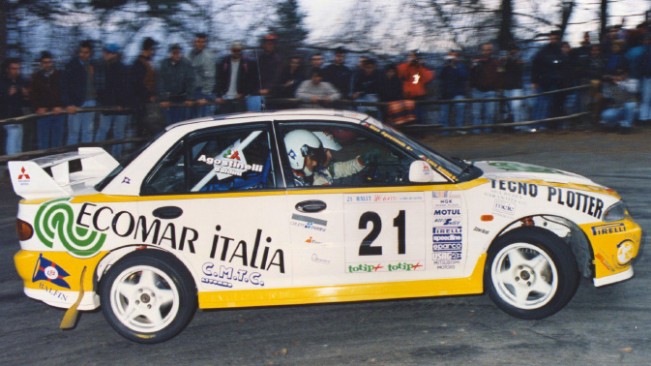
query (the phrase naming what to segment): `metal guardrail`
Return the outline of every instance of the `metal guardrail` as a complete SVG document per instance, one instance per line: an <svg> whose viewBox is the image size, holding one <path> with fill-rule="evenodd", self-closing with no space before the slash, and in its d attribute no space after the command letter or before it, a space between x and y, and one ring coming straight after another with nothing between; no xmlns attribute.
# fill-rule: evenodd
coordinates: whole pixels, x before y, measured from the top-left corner
<svg viewBox="0 0 651 366"><path fill-rule="evenodd" d="M425 124L412 124L400 126L400 128L410 132L466 131L481 128L508 128L520 126L542 125L560 121L583 118L593 113L586 111L558 117L518 122L502 122L501 113L495 113L497 123L478 125L466 125L459 127L445 127L440 124L431 123ZM130 137L125 139L115 140L108 140L83 144L70 145L40 150L33 150L11 155L0 155L0 163L4 163L10 160L17 160L70 151L79 147L90 146L111 146L117 144L139 143L148 140L148 137ZM420 100L415 102L419 105L426 106L462 103L467 104L496 102L500 107L512 100L525 100L558 93L566 93L591 89L593 85L588 84L554 91L508 98L503 96L495 98L447 100ZM389 103L383 102L372 102L349 100L339 100L328 104L328 107L344 108L367 107L384 107ZM14 124L24 124L31 123L42 117L58 113L49 112L44 114L31 114L0 120L0 126ZM296 107L303 102L295 98L269 98L266 104ZM111 107L90 107L88 108L78 108L76 113L91 112L131 112L127 109ZM192 108L181 104L172 104L171 107L181 107ZM214 102L207 105L219 105ZM67 114L64 110L63 114Z"/></svg>

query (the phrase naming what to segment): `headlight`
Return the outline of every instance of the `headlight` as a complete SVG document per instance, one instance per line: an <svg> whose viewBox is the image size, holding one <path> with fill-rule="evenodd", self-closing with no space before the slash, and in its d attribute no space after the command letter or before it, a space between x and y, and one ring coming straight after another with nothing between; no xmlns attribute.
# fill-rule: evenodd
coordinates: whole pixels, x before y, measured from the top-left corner
<svg viewBox="0 0 651 366"><path fill-rule="evenodd" d="M603 220L607 222L618 221L623 219L629 216L625 203L621 200L609 207L605 212Z"/></svg>

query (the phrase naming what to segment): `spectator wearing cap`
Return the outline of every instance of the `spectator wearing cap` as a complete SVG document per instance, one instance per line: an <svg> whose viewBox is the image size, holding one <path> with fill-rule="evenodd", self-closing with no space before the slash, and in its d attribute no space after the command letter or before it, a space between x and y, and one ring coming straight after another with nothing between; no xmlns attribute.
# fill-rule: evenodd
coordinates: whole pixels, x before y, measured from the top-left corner
<svg viewBox="0 0 651 366"><path fill-rule="evenodd" d="M366 102L375 103L379 102L379 96L380 92L382 75L377 69L377 64L375 60L371 58L367 58L362 65L362 71L363 71L355 81L352 92L352 99L358 102ZM381 114L376 106L360 105L356 109L361 112L374 114L381 120Z"/></svg>
<svg viewBox="0 0 651 366"><path fill-rule="evenodd" d="M407 61L398 65L398 75L403 84L403 94L406 99L419 100L424 100L427 95L426 85L434 79L435 73L427 68L421 61L418 51L415 50L408 52ZM423 123L424 108L416 104L416 113L419 120Z"/></svg>
<svg viewBox="0 0 651 366"><path fill-rule="evenodd" d="M206 49L208 40L207 34L203 33L196 33L193 43L193 48L188 57L194 71L195 88L193 97L195 101L196 105L194 110L193 117L201 117L211 115L214 109L209 103L215 98L214 92L215 86L215 59L210 51Z"/></svg>
<svg viewBox="0 0 651 366"><path fill-rule="evenodd" d="M259 111L263 109L264 103L264 98L270 96L276 90L279 81L282 64L281 56L276 52L276 46L277 36L272 34L266 34L262 40L262 54L258 56L259 86L247 99L247 109L250 111Z"/></svg>
<svg viewBox="0 0 651 366"><path fill-rule="evenodd" d="M98 105L105 108L110 107L115 110L101 112L99 125L95 137L95 141L99 142L107 140L110 131L112 139L121 140L125 138L127 125L129 121L128 106L130 102L130 89L128 85L128 68L122 63L121 58L120 47L114 43L107 43L103 49L103 57L102 61L97 63L95 78ZM114 157L119 158L122 154L123 144L115 144L110 148Z"/></svg>
<svg viewBox="0 0 651 366"><path fill-rule="evenodd" d="M49 51L42 51L39 58L40 68L32 75L30 88L31 90L30 98L31 104L36 114L40 116L37 120L37 147L39 150L63 146L64 140L65 121L64 106L61 97L61 73L55 68L53 56Z"/></svg>
<svg viewBox="0 0 651 366"><path fill-rule="evenodd" d="M218 113L233 113L246 111L245 98L257 89L257 83L255 69L255 65L244 58L242 52L243 48L241 42L233 42L231 46L230 55L223 58L217 65L215 86L216 102L218 106Z"/></svg>
<svg viewBox="0 0 651 366"><path fill-rule="evenodd" d="M466 91L468 84L469 76L469 72L464 63L459 60L459 55L458 51L452 50L444 57L444 65L439 73L441 99L446 100L460 100L465 98ZM449 127L452 121L452 110L454 113L454 126L461 127L464 123L464 111L465 103L446 103L441 105L440 122L445 127Z"/></svg>
<svg viewBox="0 0 651 366"><path fill-rule="evenodd" d="M16 58L8 58L1 64L0 87L0 119L16 117L23 115L23 109L26 105L29 94L28 84L21 75L21 61ZM6 132L6 153L10 155L22 152L23 132L23 126L20 124L3 125Z"/></svg>
<svg viewBox="0 0 651 366"><path fill-rule="evenodd" d="M311 78L302 82L296 92L296 97L302 101L302 107L313 108L319 108L332 103L340 98L340 95L336 88L329 83L323 81L323 77L322 70L314 68L311 74Z"/></svg>
<svg viewBox="0 0 651 366"><path fill-rule="evenodd" d="M350 97L351 91L350 93L351 86L352 70L345 65L346 52L344 48L338 47L335 51L334 61L323 69L324 81L331 83L340 92L342 99L346 99Z"/></svg>
<svg viewBox="0 0 651 366"><path fill-rule="evenodd" d="M480 46L480 57L474 60L470 72L470 83L473 99L492 99L497 97L497 91L501 86L500 65L498 59L494 55L494 48L492 43L485 43ZM478 126L494 123L498 104L493 101L473 102L472 109L473 125ZM484 127L483 132L489 132L490 129ZM473 133L482 132L478 129L475 129Z"/></svg>
<svg viewBox="0 0 651 366"><path fill-rule="evenodd" d="M157 42L153 39L148 37L143 40L141 47L141 52L130 68L129 73L129 84L132 96L132 100L131 107L133 111L133 117L139 136L148 136L158 132L158 127L148 123L147 112L147 105L154 102L156 98L156 73L152 63L152 59L155 53Z"/></svg>
<svg viewBox="0 0 651 366"><path fill-rule="evenodd" d="M166 117L167 125L175 123L189 118L189 108L193 105L194 83L194 71L189 60L183 56L182 47L178 44L174 44L169 47L169 56L160 63L158 85L159 105L163 110Z"/></svg>
<svg viewBox="0 0 651 366"><path fill-rule="evenodd" d="M80 43L77 51L77 55L66 64L63 76L62 89L62 98L68 114L68 133L67 144L72 145L92 142L93 138L94 126L95 112L84 112L78 113L78 108L87 108L96 106L96 93L94 81L95 66L92 60L93 52L93 45L91 41L84 41Z"/></svg>

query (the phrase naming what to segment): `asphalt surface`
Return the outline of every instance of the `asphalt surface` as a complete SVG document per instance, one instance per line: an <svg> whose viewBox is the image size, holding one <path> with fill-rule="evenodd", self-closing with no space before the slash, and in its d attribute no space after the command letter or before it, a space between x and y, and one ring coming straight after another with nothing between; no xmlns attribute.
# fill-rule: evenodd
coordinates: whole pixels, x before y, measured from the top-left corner
<svg viewBox="0 0 651 366"><path fill-rule="evenodd" d="M575 297L562 311L546 319L535 321L518 320L498 310L485 295L478 296L306 306L207 311L200 311L182 334L164 344L149 346L136 345L115 334L99 312L83 313L75 330L61 331L58 326L64 312L25 297L13 264L13 255L18 249L14 226L17 200L6 177L0 180L0 347L2 365L34 364L43 365L320 365L645 365L651 364L651 261L643 252L649 252L649 237L644 235L642 253L635 264L636 277L628 281L603 288L595 289L589 280L583 279ZM579 131L530 134L494 134L482 136L426 137L424 141L447 155L471 159L495 159L519 161L550 166L580 173L617 190L628 204L633 216L647 233L651 230L650 180L651 172L651 128L641 128L630 134Z"/></svg>

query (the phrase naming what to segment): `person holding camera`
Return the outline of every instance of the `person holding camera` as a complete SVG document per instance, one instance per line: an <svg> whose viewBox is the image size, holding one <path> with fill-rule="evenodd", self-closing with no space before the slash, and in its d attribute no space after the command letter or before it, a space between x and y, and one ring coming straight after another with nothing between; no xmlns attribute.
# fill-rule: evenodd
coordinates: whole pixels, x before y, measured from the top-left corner
<svg viewBox="0 0 651 366"><path fill-rule="evenodd" d="M403 96L407 99L411 99L416 101L420 101L424 100L427 94L426 85L433 80L435 76L434 72L425 67L420 58L419 52L417 50L409 51L407 61L399 65L398 66L398 77L402 80L403 90ZM416 114L419 121L423 122L424 108L416 103Z"/></svg>

